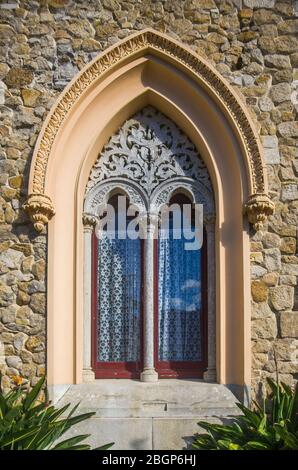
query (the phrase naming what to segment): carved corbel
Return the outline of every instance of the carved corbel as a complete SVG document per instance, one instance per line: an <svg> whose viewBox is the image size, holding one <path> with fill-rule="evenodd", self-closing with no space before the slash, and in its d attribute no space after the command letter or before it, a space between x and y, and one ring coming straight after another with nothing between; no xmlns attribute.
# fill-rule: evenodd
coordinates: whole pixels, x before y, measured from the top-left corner
<svg viewBox="0 0 298 470"><path fill-rule="evenodd" d="M245 206L245 212L247 215L249 221L253 226L255 230L260 230L266 218L274 213L274 205L267 194L261 193L257 193L250 196Z"/></svg>
<svg viewBox="0 0 298 470"><path fill-rule="evenodd" d="M29 195L29 196L23 207L29 215L32 222L36 231L41 232L44 230L50 219L54 216L55 212L52 202L50 197L44 194L40 193L33 193Z"/></svg>

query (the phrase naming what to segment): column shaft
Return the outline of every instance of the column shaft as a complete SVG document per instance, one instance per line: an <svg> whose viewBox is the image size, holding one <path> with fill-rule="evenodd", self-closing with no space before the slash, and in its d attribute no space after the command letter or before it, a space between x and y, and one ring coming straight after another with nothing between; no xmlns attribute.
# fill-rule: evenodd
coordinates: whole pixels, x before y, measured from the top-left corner
<svg viewBox="0 0 298 470"><path fill-rule="evenodd" d="M83 332L84 330L83 339L83 381L88 382L94 380L95 376L91 366L91 325L92 313L91 309L92 301L92 294L91 290L92 282L92 238L93 226L89 225L85 225L84 228L84 294L84 319Z"/></svg>
<svg viewBox="0 0 298 470"><path fill-rule="evenodd" d="M145 241L144 268L144 355L143 353L144 360L143 371L141 375L141 380L144 382L153 382L158 380L158 375L154 367L154 239L155 225L149 220L149 224L147 228L147 238Z"/></svg>

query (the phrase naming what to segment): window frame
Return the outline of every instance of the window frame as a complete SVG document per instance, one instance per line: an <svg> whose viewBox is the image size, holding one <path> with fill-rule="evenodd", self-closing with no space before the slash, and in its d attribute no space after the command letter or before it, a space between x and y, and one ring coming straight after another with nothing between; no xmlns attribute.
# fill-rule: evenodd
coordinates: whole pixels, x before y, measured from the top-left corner
<svg viewBox="0 0 298 470"><path fill-rule="evenodd" d="M158 239L155 240L154 247L154 361L156 370L158 373L159 378L203 378L203 375L207 368L208 364L208 292L207 269L207 237L205 227L203 233L203 239L201 265L201 286L202 306L200 319L202 336L201 338L202 344L202 361L159 361L159 323L158 300L158 262L159 258L158 251Z"/></svg>
<svg viewBox="0 0 298 470"><path fill-rule="evenodd" d="M91 346L92 346L91 363L96 379L110 379L114 378L139 379L143 365L143 346L144 314L144 303L142 286L144 282L143 268L144 262L144 244L141 240L141 309L140 336L140 360L132 362L125 361L119 362L105 362L97 360L97 340L100 333L100 329L98 297L99 280L98 271L98 239L94 230L92 234L92 307L91 305L92 317Z"/></svg>
<svg viewBox="0 0 298 470"><path fill-rule="evenodd" d="M158 315L158 237L154 241L154 290L153 294L154 314L154 366L160 378L202 378L208 366L208 271L207 248L207 233L205 227L203 229L203 239L201 263L201 284L202 308L200 317L202 337L202 361L159 361L158 355L159 347L159 342L158 329L159 328ZM143 368L144 346L144 317L145 313L144 296L144 279L145 245L144 240L141 240L141 314L140 337L140 360L135 362L107 362L97 361L97 339L100 334L98 295L99 282L98 273L98 240L96 236L95 230L93 230L92 237L92 279L91 312L92 316L91 339L91 363L96 379L122 378L131 379L139 379Z"/></svg>

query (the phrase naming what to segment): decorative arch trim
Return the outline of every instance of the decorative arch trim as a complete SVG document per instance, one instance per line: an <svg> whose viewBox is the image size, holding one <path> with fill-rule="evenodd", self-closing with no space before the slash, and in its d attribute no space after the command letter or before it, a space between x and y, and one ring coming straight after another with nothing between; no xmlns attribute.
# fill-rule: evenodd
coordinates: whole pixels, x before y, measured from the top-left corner
<svg viewBox="0 0 298 470"><path fill-rule="evenodd" d="M55 212L51 200L46 194L46 181L48 164L54 142L59 131L70 112L87 90L99 80L105 77L115 66L138 56L143 56L149 53L160 56L173 63L177 67L181 68L196 79L220 102L225 113L230 116L241 138L247 165L248 181L250 190L250 194L244 208L250 222L258 229L267 216L273 213L274 207L267 194L267 184L266 171L260 141L252 119L239 96L219 73L207 61L173 39L151 29L146 29L123 40L110 48L90 62L68 86L52 109L40 133L32 160L28 192L29 196L24 206L31 218L37 231L42 231Z"/></svg>

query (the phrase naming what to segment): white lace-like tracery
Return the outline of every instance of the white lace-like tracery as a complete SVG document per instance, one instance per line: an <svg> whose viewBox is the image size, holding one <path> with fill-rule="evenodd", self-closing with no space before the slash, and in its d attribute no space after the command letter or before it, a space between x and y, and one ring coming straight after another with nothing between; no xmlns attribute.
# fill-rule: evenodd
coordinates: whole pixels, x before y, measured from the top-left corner
<svg viewBox="0 0 298 470"><path fill-rule="evenodd" d="M212 200L212 186L208 172L194 145L186 135L179 129L177 125L153 107L149 106L143 109L126 122L114 136L107 143L93 167L91 171L86 191L107 180L111 181L115 178L120 178L137 183L150 200L155 189L162 183L169 180L173 181L185 178L205 189Z"/></svg>

